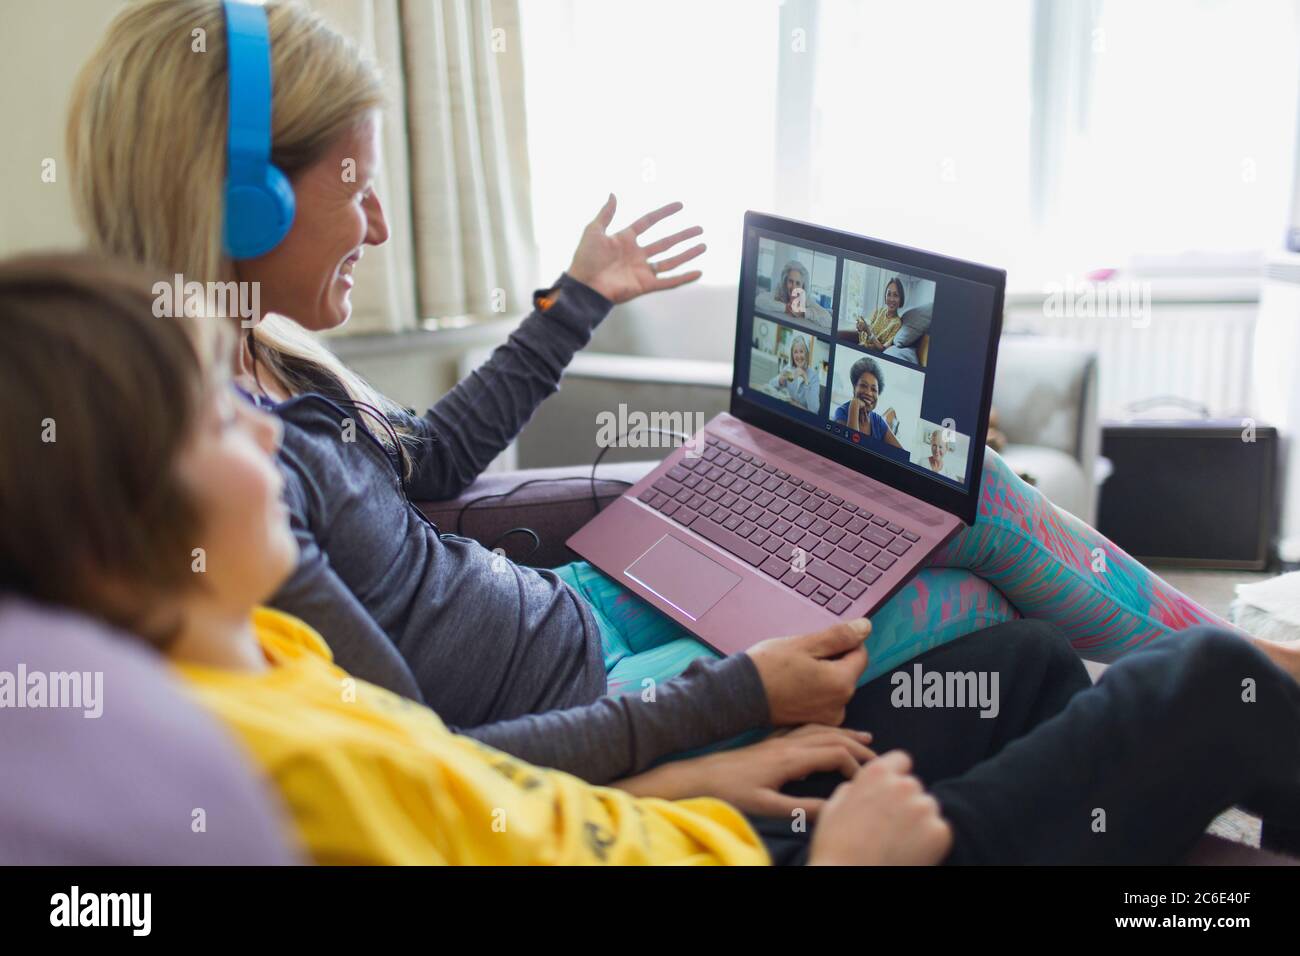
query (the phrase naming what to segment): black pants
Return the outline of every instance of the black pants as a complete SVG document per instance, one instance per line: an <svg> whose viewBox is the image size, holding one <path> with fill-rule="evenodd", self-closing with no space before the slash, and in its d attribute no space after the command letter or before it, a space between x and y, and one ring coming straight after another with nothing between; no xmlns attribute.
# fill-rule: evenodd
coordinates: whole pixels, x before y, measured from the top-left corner
<svg viewBox="0 0 1300 956"><path fill-rule="evenodd" d="M1217 813L1233 805L1243 805L1286 827L1300 823L1300 686L1240 636L1201 626L1153 642L1115 662L1095 687L1062 633L1043 621L1019 620L977 632L928 653L861 688L851 703L845 725L873 732L877 752L902 748L913 756L915 772L937 799L955 834L949 864L1159 864L1179 861ZM1000 710L996 718L981 718L976 707L903 708L894 706L896 673L914 674L918 662L923 672L997 672ZM803 863L810 835L792 833L789 819L753 819L776 863ZM843 778L818 774L786 791L825 797Z"/></svg>

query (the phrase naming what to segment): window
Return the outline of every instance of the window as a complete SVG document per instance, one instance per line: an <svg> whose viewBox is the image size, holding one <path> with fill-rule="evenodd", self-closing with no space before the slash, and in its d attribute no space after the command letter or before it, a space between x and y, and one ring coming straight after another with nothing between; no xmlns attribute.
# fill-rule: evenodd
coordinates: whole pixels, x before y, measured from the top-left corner
<svg viewBox="0 0 1300 956"><path fill-rule="evenodd" d="M1032 5L1026 0L999 3L925 2L863 4L844 0L819 3L811 110L814 144L808 178L811 184L806 219L910 245L999 265L1009 263L1029 229L1030 31Z"/></svg>
<svg viewBox="0 0 1300 956"><path fill-rule="evenodd" d="M861 2L857 0L666 0L648 7L604 0L524 1L524 41L535 216L545 278L564 268L582 227L612 188L620 197L619 221L676 197L688 204L684 220L706 227L705 282L736 282L742 212L750 207L1007 267L1013 289L1105 267L1222 272L1256 265L1262 252L1281 246L1291 208L1299 83L1296 0L1045 0Z"/></svg>
<svg viewBox="0 0 1300 956"><path fill-rule="evenodd" d="M616 226L626 225L632 217L675 199L686 203L675 227L702 224L709 249L699 260L709 282L734 283L738 277L742 215L747 208L771 209L777 65L777 3L773 0L659 0L652 4L587 0L521 2L534 219L540 251L541 281L548 282L568 265L580 233L613 190L619 198Z"/></svg>
<svg viewBox="0 0 1300 956"><path fill-rule="evenodd" d="M1122 265L1132 261L1168 272L1183 263L1227 266L1233 259L1281 247L1284 240L1295 173L1293 156L1297 119L1297 6L1290 0L1143 0L1098 4L1091 26L1078 30L1087 70L1077 81L1077 116L1063 116L1059 134L1066 141L1056 178L1046 250L1061 259L1093 266Z"/></svg>

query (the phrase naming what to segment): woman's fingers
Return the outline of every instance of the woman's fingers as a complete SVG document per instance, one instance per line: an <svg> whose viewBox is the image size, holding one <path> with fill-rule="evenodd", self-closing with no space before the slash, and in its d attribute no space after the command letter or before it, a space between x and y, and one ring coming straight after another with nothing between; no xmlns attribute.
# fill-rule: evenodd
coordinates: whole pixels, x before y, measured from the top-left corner
<svg viewBox="0 0 1300 956"><path fill-rule="evenodd" d="M788 732L793 736L805 736L811 734L825 732L831 732L851 737L864 742L871 742L874 738L873 734L867 731L843 727L812 723L797 726Z"/></svg>
<svg viewBox="0 0 1300 956"><path fill-rule="evenodd" d="M643 247L644 252L647 258L661 253L686 240L702 234L704 229L697 225L656 241Z"/></svg>
<svg viewBox="0 0 1300 956"><path fill-rule="evenodd" d="M787 757L782 767L783 782L802 779L815 772L823 771L827 772L838 771L848 779L852 779L857 773L860 767L859 761L847 747L837 744L804 747Z"/></svg>
<svg viewBox="0 0 1300 956"><path fill-rule="evenodd" d="M700 243L687 250L672 257L653 264L652 267L656 274L663 272L668 272L697 257L705 251L707 247L704 243Z"/></svg>
<svg viewBox="0 0 1300 956"><path fill-rule="evenodd" d="M864 763L874 758L876 754L865 743L850 736L828 733L812 736L801 742L800 746L813 747L835 746L844 748L860 763Z"/></svg>
<svg viewBox="0 0 1300 956"><path fill-rule="evenodd" d="M906 751L897 750L887 752L875 761L876 766L873 772L884 773L909 774L912 768L912 759Z"/></svg>
<svg viewBox="0 0 1300 956"><path fill-rule="evenodd" d="M611 193L606 202L597 215L594 221L602 227L602 231L607 230L612 222L617 206L617 201L615 195Z"/></svg>
<svg viewBox="0 0 1300 956"><path fill-rule="evenodd" d="M642 216L628 227L634 234L639 236L656 223L674 214L683 208L683 204L679 201L668 204Z"/></svg>
<svg viewBox="0 0 1300 956"><path fill-rule="evenodd" d="M815 819L827 801L821 798L790 796L774 790L762 790L757 793L744 809L753 814L758 815L791 819L796 811L804 811L809 819Z"/></svg>
<svg viewBox="0 0 1300 956"><path fill-rule="evenodd" d="M854 740L841 738L842 744L848 748L860 764L868 762L876 757L876 753L868 746L864 743Z"/></svg>
<svg viewBox="0 0 1300 956"><path fill-rule="evenodd" d="M673 288L698 280L703 275L699 269L676 276L664 277L658 277L653 287L653 291L659 291Z"/></svg>
<svg viewBox="0 0 1300 956"><path fill-rule="evenodd" d="M864 643L860 643L837 660L827 661L828 665L844 671L850 676L855 684L867 668L869 661L869 654Z"/></svg>
<svg viewBox="0 0 1300 956"><path fill-rule="evenodd" d="M801 742L808 743L819 742L846 743L852 745L857 753L859 748L875 756L866 746L874 740L872 733L838 726L815 724L807 724L798 728L790 736Z"/></svg>

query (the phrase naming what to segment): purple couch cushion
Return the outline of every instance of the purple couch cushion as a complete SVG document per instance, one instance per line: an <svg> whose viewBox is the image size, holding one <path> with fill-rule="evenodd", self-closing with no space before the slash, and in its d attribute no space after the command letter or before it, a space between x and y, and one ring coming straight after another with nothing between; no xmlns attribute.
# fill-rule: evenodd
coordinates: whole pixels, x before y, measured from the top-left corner
<svg viewBox="0 0 1300 956"><path fill-rule="evenodd" d="M298 862L279 803L223 728L191 702L162 660L143 646L84 617L9 598L0 599L0 761L5 783L0 789L0 864L281 864ZM100 702L80 696L82 707L17 707L18 696L35 703L32 687L54 672L91 674L85 686L93 690L100 673ZM87 706L103 710L99 717L86 717ZM25 688L17 685L20 673L26 674Z"/></svg>
<svg viewBox="0 0 1300 956"><path fill-rule="evenodd" d="M488 546L496 541L508 557L532 567L554 567L577 559L564 541L659 464L655 461L601 464L595 480L595 505L593 499L590 465L484 473L456 499L420 503L419 507L443 531L470 537ZM502 538L510 529L522 526L537 532L541 543L535 550L532 538L518 533Z"/></svg>

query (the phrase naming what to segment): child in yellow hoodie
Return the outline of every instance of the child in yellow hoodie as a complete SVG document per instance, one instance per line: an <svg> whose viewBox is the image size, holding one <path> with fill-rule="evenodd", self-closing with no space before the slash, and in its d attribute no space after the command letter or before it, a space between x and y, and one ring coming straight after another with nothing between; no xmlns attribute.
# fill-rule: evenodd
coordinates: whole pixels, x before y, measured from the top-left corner
<svg viewBox="0 0 1300 956"><path fill-rule="evenodd" d="M950 833L900 754L872 761L863 733L810 726L728 754L677 762L605 788L528 764L448 730L430 709L351 676L334 665L322 636L297 619L258 606L289 576L298 557L275 460L280 423L241 398L229 382L230 339L225 320L154 318L149 278L125 265L85 256L41 256L0 263L0 448L0 587L89 612L164 650L196 697L226 722L284 797L300 844L321 863L532 864L760 864L770 862L764 844L739 810L706 794L698 766L775 796L782 784L817 770L840 769L855 781L829 801L803 801L810 818L822 810L824 838L810 852L815 862L937 862L947 851ZM55 422L58 441L43 441L41 422ZM888 812L866 812L875 801L889 804Z"/></svg>
<svg viewBox="0 0 1300 956"><path fill-rule="evenodd" d="M253 634L268 666L258 669L237 669L186 662L177 665L202 701L235 729L283 796L312 857L322 863L369 864L450 863L499 864L764 864L767 853L740 813L720 801L706 798L676 802L634 797L619 789L595 787L569 775L525 765L472 739L450 733L430 709L350 676L332 664L329 650L319 636L302 622L270 609L258 609L252 616Z"/></svg>
<svg viewBox="0 0 1300 956"><path fill-rule="evenodd" d="M430 709L363 682L334 666L322 637L296 619L258 608L290 574L298 557L275 460L281 426L231 388L224 320L154 318L150 281L125 266L77 255L0 262L0 590L79 609L140 637L168 655L196 697L227 723L285 799L299 843L321 863L570 864L679 864L1020 862L1172 862L1224 807L1248 802L1272 822L1294 825L1300 795L1300 651L1205 628L1146 646L1113 665L1096 688L1079 689L1053 717L986 722L1009 741L924 790L900 751L874 757L862 733L837 727L805 726L744 748L666 763L606 788L530 765L448 730ZM838 771L847 779L824 801L781 792L815 771ZM1001 695L1000 707L1026 705L1057 680L1044 672L1025 694ZM932 712L948 749L961 750L952 709ZM1108 808L1105 839L1089 825L1096 806ZM894 688L879 688L894 709ZM1250 706L1239 703L1248 677Z"/></svg>

